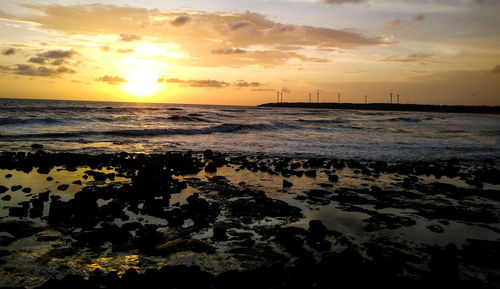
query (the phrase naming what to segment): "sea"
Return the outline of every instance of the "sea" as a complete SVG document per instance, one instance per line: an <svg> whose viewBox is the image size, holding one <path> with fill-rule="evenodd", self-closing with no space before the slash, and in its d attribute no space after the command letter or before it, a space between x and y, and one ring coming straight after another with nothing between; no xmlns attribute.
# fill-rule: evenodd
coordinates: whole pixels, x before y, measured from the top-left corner
<svg viewBox="0 0 500 289"><path fill-rule="evenodd" d="M133 103L48 100L0 99L0 151L31 151L32 143L42 144L45 151L54 152L71 152L95 154L124 152L135 153L163 153L167 151L202 151L209 149L225 153L297 157L326 157L344 159L399 161L428 161L452 159L473 160L500 159L500 115L444 113L284 108L272 108L247 106Z"/></svg>

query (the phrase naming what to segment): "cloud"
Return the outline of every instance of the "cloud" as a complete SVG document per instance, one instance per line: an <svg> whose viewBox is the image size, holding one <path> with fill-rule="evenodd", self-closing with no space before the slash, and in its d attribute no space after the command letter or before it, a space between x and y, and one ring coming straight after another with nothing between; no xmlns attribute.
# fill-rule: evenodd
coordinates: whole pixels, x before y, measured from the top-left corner
<svg viewBox="0 0 500 289"><path fill-rule="evenodd" d="M32 57L27 61L29 62L39 64L45 64L46 58L42 57Z"/></svg>
<svg viewBox="0 0 500 289"><path fill-rule="evenodd" d="M44 53L38 54L39 57L49 58L56 59L61 59L70 58L74 55L78 53L77 52L73 50L51 50Z"/></svg>
<svg viewBox="0 0 500 289"><path fill-rule="evenodd" d="M123 41L128 42L132 41L141 40L142 38L142 36L140 35L132 34L122 33L124 34L120 34L120 40Z"/></svg>
<svg viewBox="0 0 500 289"><path fill-rule="evenodd" d="M218 66L237 67L248 65L260 65L266 67L285 64L290 61L299 62L323 62L339 49L350 49L361 46L391 45L389 37L373 36L351 30L280 23L269 19L261 14L248 12L244 13L197 11L190 11L168 10L149 9L98 4L74 5L73 6L51 5L23 5L36 11L23 17L22 21L29 21L38 25L39 29L54 31L69 35L86 35L90 36L107 35L120 35L121 40L130 41L148 37L154 38L157 42L175 45L186 57L168 60L175 65L206 67ZM237 47L229 49L221 49L221 47ZM342 2L332 0L331 4ZM246 50L245 57L240 56ZM177 29L181 24L184 29Z"/></svg>
<svg viewBox="0 0 500 289"><path fill-rule="evenodd" d="M162 82L169 83L185 83L185 81L180 79L174 78L160 78L156 81L160 83Z"/></svg>
<svg viewBox="0 0 500 289"><path fill-rule="evenodd" d="M2 55L5 55L6 56L15 54L16 50L13 48L7 48L3 50L2 51Z"/></svg>
<svg viewBox="0 0 500 289"><path fill-rule="evenodd" d="M393 30L402 28L414 25L425 20L426 16L426 15L422 13L415 14L412 18L407 20L398 18L392 20L388 23L386 24L385 29Z"/></svg>
<svg viewBox="0 0 500 289"><path fill-rule="evenodd" d="M221 49L216 49L212 50L212 54L242 54L246 53L246 50L238 48L219 48Z"/></svg>
<svg viewBox="0 0 500 289"><path fill-rule="evenodd" d="M491 73L495 74L500 73L500 65L496 65L491 71Z"/></svg>
<svg viewBox="0 0 500 289"><path fill-rule="evenodd" d="M136 51L133 49L117 49L116 51L119 53L132 53Z"/></svg>
<svg viewBox="0 0 500 289"><path fill-rule="evenodd" d="M234 85L234 86L239 87L259 87L260 85L260 83L258 82L247 82L242 80L238 80Z"/></svg>
<svg viewBox="0 0 500 289"><path fill-rule="evenodd" d="M27 64L17 64L16 68L11 69L14 73L19 75L36 76L52 77L55 76L65 73L74 73L76 72L72 69L67 68L63 66L56 68L53 69L42 66L37 67Z"/></svg>
<svg viewBox="0 0 500 289"><path fill-rule="evenodd" d="M244 27L251 25L250 23L246 22L235 22L237 23L232 23L230 24L230 28L233 30L237 30Z"/></svg>
<svg viewBox="0 0 500 289"><path fill-rule="evenodd" d="M380 61L389 62L393 62L412 63L426 64L433 63L437 63L437 61L432 61L429 59L435 55L431 53L413 53L402 57L399 55L388 56Z"/></svg>
<svg viewBox="0 0 500 289"><path fill-rule="evenodd" d="M229 84L225 82L221 81L206 79L208 80L189 80L185 82L191 87L202 88L220 88L228 86Z"/></svg>
<svg viewBox="0 0 500 289"><path fill-rule="evenodd" d="M191 18L185 15L182 15L177 17L170 23L174 26L175 26L179 27L184 25L189 22L190 19Z"/></svg>
<svg viewBox="0 0 500 289"><path fill-rule="evenodd" d="M95 79L96 82L97 81L105 82L111 85L116 85L118 84L127 82L127 80L121 77L117 76L112 76L106 75Z"/></svg>

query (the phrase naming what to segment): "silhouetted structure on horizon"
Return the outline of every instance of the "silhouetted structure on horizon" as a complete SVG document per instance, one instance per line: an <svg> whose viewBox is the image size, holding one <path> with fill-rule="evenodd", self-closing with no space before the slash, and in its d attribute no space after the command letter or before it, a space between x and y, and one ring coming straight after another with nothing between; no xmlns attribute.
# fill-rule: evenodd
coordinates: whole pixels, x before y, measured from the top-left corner
<svg viewBox="0 0 500 289"><path fill-rule="evenodd" d="M270 103L258 105L262 107L281 107L310 108L333 109L345 109L364 110L397 111L411 111L432 112L455 113L471 113L494 114L500 114L500 106L474 106L452 105L449 106L445 105L433 105L411 104L399 104L377 103L364 104L362 103L318 103L297 102L295 103Z"/></svg>

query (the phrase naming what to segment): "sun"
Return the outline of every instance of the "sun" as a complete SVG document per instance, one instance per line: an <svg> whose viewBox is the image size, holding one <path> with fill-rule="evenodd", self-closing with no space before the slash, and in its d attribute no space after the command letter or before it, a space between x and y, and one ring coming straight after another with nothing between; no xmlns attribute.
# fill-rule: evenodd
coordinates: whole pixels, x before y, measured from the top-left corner
<svg viewBox="0 0 500 289"><path fill-rule="evenodd" d="M154 94L159 90L160 86L157 80L159 76L158 74L152 71L142 70L136 70L138 71L133 71L126 74L127 82L123 83L122 86L123 90L132 95L139 97L143 97L150 96Z"/></svg>

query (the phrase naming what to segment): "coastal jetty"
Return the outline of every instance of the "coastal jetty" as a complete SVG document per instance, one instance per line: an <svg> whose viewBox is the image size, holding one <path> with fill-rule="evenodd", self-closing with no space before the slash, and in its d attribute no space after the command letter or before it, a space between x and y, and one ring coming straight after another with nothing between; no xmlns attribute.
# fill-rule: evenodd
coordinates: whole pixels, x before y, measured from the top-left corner
<svg viewBox="0 0 500 289"><path fill-rule="evenodd" d="M399 104L377 103L370 103L366 104L356 103L334 103L328 102L318 103L296 102L286 102L284 103L268 103L259 105L259 107L270 107L293 108L329 109L369 110L390 111L406 111L429 112L456 113L469 113L492 114L500 114L500 106L476 106L454 105L434 105L412 104Z"/></svg>

